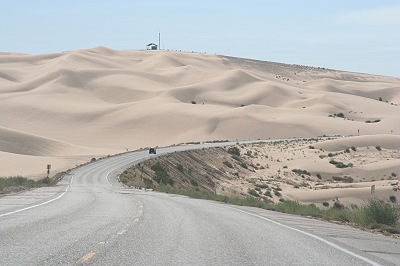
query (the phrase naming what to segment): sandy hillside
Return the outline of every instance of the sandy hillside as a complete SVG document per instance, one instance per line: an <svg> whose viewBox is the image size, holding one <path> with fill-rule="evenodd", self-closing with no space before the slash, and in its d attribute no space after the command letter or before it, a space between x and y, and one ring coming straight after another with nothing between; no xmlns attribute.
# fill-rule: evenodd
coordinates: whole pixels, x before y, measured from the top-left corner
<svg viewBox="0 0 400 266"><path fill-rule="evenodd" d="M154 158L139 167L135 166L124 172L120 177L123 182L131 186L152 188L157 189L160 184L167 183L178 189L193 189L206 190L222 195L237 195L254 196L261 200L278 202L284 200L294 200L302 203L328 207L339 204L349 207L359 206L365 203L371 196L371 185L375 186L375 197L390 202L400 200L400 136L388 135L354 137L342 138L331 140L303 139L270 143L239 144L232 147L208 149L182 152ZM169 178L165 178L161 181L156 176L154 167L159 164L165 170ZM396 145L386 145L392 142Z"/></svg>
<svg viewBox="0 0 400 266"><path fill-rule="evenodd" d="M62 169L91 158L149 146L161 146L183 142L222 139L259 139L283 137L300 137L324 135L358 135L381 134L400 134L400 79L316 68L212 55L166 51L117 51L102 47L92 49L41 55L29 55L13 53L0 53L0 143L1 177L20 174L35 176L44 174L46 164L51 163L54 170Z"/></svg>

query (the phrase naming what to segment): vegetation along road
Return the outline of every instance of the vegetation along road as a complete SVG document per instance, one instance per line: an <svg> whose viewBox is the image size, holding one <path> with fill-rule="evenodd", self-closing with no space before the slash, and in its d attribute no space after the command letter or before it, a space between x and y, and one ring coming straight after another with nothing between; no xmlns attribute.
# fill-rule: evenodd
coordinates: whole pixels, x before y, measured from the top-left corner
<svg viewBox="0 0 400 266"><path fill-rule="evenodd" d="M129 166L150 157L147 151L139 151L106 158L70 171L55 187L40 188L17 194L0 197L0 265L215 265L400 265L400 247L399 240L336 224L249 207L242 207L150 191L145 191L127 188L118 182L117 176ZM180 150L226 145L230 143L222 144L207 144L157 149L157 155Z"/></svg>

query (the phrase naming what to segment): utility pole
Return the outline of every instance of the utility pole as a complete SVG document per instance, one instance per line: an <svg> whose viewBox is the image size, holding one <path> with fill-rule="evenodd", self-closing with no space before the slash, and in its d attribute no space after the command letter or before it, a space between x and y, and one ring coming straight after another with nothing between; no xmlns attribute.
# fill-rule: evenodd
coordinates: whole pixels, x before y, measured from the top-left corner
<svg viewBox="0 0 400 266"><path fill-rule="evenodd" d="M161 46L160 37L160 30L159 33L159 46L158 44L159 50L161 50Z"/></svg>

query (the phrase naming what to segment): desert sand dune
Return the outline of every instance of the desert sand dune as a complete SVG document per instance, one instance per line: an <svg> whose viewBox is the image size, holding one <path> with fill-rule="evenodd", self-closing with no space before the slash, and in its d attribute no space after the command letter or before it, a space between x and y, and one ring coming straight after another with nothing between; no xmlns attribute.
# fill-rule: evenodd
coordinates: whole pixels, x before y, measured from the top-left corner
<svg viewBox="0 0 400 266"><path fill-rule="evenodd" d="M2 161L1 176L28 174L32 164L19 170L11 162L20 155L27 163L31 157L57 158L58 162L62 161L61 156L87 156L98 156L151 146L162 146L185 142L221 139L258 139L331 135L358 135L358 129L361 135L384 134L400 134L400 79L395 78L247 59L212 55L171 51L117 51L102 46L91 49L41 55L31 55L12 53L0 53L0 149ZM390 147L391 142L375 144L377 140L371 140L370 146ZM64 163L54 163L63 169L71 162L67 159ZM327 144L341 149L349 143ZM31 173L35 175L44 167L40 165Z"/></svg>

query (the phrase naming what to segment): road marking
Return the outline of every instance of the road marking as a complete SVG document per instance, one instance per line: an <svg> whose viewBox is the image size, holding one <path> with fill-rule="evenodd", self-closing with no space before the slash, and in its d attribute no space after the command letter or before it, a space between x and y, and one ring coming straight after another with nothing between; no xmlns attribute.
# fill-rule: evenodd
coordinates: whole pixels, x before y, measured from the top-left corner
<svg viewBox="0 0 400 266"><path fill-rule="evenodd" d="M125 229L123 229L119 231L118 230L117 235L122 235L128 231Z"/></svg>
<svg viewBox="0 0 400 266"><path fill-rule="evenodd" d="M71 179L70 182L63 193L57 197L53 199L47 201L36 205L31 206L21 209L17 210L2 214L0 214L0 217L6 216L20 212L24 211L41 206L42 206L57 200L64 196L68 191L73 181L75 174L74 174Z"/></svg>
<svg viewBox="0 0 400 266"><path fill-rule="evenodd" d="M347 249L333 243L321 237L312 234L293 227L280 223L260 215L256 214L236 208L227 206L224 206L224 207L236 210L243 213L262 219L288 229L295 231L313 238L322 242L330 246L348 254L354 257L364 261L372 265L377 266L382 266L382 265L378 263L367 258L357 254Z"/></svg>
<svg viewBox="0 0 400 266"><path fill-rule="evenodd" d="M84 263L92 258L96 255L96 252L90 252L88 253L84 256L77 262L81 263Z"/></svg>
<svg viewBox="0 0 400 266"><path fill-rule="evenodd" d="M129 224L125 224L127 225L123 227L125 228L123 228L117 232L117 235L121 235L127 232L127 228L129 227Z"/></svg>
<svg viewBox="0 0 400 266"><path fill-rule="evenodd" d="M107 181L109 185L113 186L109 180L109 175L115 170L113 170L109 172L108 173L106 176L106 181Z"/></svg>

